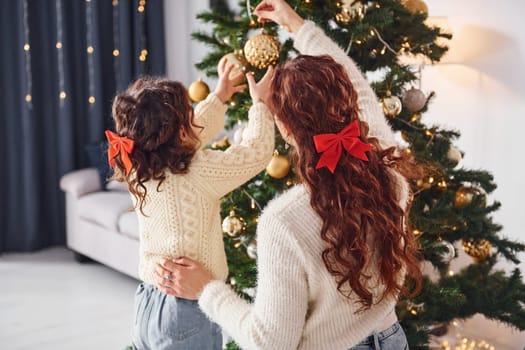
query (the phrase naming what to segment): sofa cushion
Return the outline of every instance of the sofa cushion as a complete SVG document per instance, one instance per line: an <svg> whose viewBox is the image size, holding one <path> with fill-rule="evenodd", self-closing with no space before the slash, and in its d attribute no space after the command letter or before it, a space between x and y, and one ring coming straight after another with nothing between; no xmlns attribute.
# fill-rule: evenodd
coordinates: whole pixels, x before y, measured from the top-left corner
<svg viewBox="0 0 525 350"><path fill-rule="evenodd" d="M138 220L136 212L126 212L121 215L118 221L119 232L130 237L138 240L139 238Z"/></svg>
<svg viewBox="0 0 525 350"><path fill-rule="evenodd" d="M105 191L103 192L97 192L86 195L82 197L78 200L78 213L80 218L85 219L98 224L114 231L118 231L118 222L121 215L127 212L129 212L133 205L130 194L126 192L116 191Z"/></svg>

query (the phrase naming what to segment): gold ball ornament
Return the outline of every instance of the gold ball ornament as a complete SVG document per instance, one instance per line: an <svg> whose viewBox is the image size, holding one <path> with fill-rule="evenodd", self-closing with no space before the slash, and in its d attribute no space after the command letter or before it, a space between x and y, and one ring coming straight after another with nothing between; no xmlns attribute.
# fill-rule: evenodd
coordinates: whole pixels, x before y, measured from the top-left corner
<svg viewBox="0 0 525 350"><path fill-rule="evenodd" d="M199 79L191 84L190 85L188 89L188 93L190 98L193 102L199 102L205 99L208 95L210 93L210 89L208 85L200 78Z"/></svg>
<svg viewBox="0 0 525 350"><path fill-rule="evenodd" d="M420 89L412 88L406 92L403 97L403 105L410 111L414 113L419 111L425 107L427 99L424 93Z"/></svg>
<svg viewBox="0 0 525 350"><path fill-rule="evenodd" d="M335 19L338 24L343 25L347 25L354 20L360 20L364 18L365 12L365 8L364 4L358 1L352 0L343 0L337 3L337 7L341 10L335 15Z"/></svg>
<svg viewBox="0 0 525 350"><path fill-rule="evenodd" d="M230 143L227 136L224 137L212 143L211 147L214 149L221 148L226 148L230 146Z"/></svg>
<svg viewBox="0 0 525 350"><path fill-rule="evenodd" d="M402 103L400 99L396 96L392 96L389 92L386 97L384 97L381 101L382 108L385 115L391 118L395 118L396 117L401 113L402 107Z"/></svg>
<svg viewBox="0 0 525 350"><path fill-rule="evenodd" d="M474 198L482 196L482 206L485 206L486 202L486 198L485 194L483 190L477 187L471 186L465 186L461 187L456 191L453 204L455 208L462 208L467 206L471 204Z"/></svg>
<svg viewBox="0 0 525 350"><path fill-rule="evenodd" d="M410 11L411 13L415 14L422 13L426 15L428 15L428 7L424 1L422 0L401 0L402 5Z"/></svg>
<svg viewBox="0 0 525 350"><path fill-rule="evenodd" d="M267 173L272 177L278 179L283 178L288 175L290 168L290 163L287 157L280 155L277 150L275 150L271 160L266 168Z"/></svg>
<svg viewBox="0 0 525 350"><path fill-rule="evenodd" d="M254 36L247 41L244 47L244 55L249 64L258 69L264 69L276 63L279 57L280 47L280 43L274 36L267 34L262 30L261 33Z"/></svg>
<svg viewBox="0 0 525 350"><path fill-rule="evenodd" d="M490 242L484 239L478 240L472 239L462 240L463 250L470 256L471 256L476 263L481 263L486 261L490 257L491 253L492 246Z"/></svg>
<svg viewBox="0 0 525 350"><path fill-rule="evenodd" d="M234 77L239 74L241 74L241 78L237 79L239 80L234 83L239 84L245 80L245 75L244 75L246 63L244 57L238 55L232 52L227 54L223 56L219 62L218 67L218 71L221 75L225 72L221 68L224 61L228 61L224 67L227 68L231 64L235 65L230 74L230 80Z"/></svg>
<svg viewBox="0 0 525 350"><path fill-rule="evenodd" d="M246 224L245 220L241 217L236 215L235 210L231 210L229 215L223 220L222 225L222 231L230 237L235 238L239 236L246 228Z"/></svg>

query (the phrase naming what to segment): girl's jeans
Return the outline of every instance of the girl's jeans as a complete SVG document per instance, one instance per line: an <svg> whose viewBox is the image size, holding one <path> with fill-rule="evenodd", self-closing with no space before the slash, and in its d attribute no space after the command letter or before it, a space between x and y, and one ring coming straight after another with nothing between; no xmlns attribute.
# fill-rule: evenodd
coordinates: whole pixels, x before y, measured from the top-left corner
<svg viewBox="0 0 525 350"><path fill-rule="evenodd" d="M133 348L141 350L165 350L178 349L198 350L203 349L218 350L222 349L222 335L220 327L209 320L199 307L197 301L182 299L162 293L153 285L143 283L138 286L135 297L135 316L133 334Z"/></svg>
<svg viewBox="0 0 525 350"><path fill-rule="evenodd" d="M406 336L400 324L396 322L395 324L383 331L379 333L375 333L369 336L362 341L358 344L349 350L407 350L409 349Z"/></svg>

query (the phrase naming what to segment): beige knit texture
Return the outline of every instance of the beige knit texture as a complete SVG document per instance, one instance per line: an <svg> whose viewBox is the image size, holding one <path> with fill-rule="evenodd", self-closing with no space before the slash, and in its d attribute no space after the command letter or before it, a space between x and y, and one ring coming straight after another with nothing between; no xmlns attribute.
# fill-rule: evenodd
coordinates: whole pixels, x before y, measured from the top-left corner
<svg viewBox="0 0 525 350"><path fill-rule="evenodd" d="M238 297L230 287L221 281L213 281L206 286L199 300L200 307L212 320L216 322L244 349L286 350L295 349L310 349L345 350L355 345L371 333L385 328L385 321L395 320L395 298L386 298L366 311L357 313L359 306L354 298L348 300L338 292L334 277L328 272L321 258L324 243L320 237L322 222L310 205L310 195L304 186L298 185L270 202L260 218L257 231L258 247L258 283L254 303L250 304ZM306 22L295 38L295 47L303 54L317 55L328 54L344 65L359 95L360 118L370 124L370 135L380 139L383 147L395 146L393 134L384 117L374 93L361 73L343 51L311 22ZM399 202L404 203L408 195L406 184L399 176ZM378 293L383 287L377 280L369 281L377 286ZM375 273L370 266L368 274Z"/></svg>
<svg viewBox="0 0 525 350"><path fill-rule="evenodd" d="M136 210L139 222L140 242L139 276L144 282L155 284L154 272L155 264L162 258L174 258L185 256L198 260L211 272L216 279L226 280L228 270L222 237L220 210L220 199L225 195L251 178L264 169L270 160L274 149L274 126L273 119L266 105L259 103L251 107L248 122L241 142L231 146L225 151L207 149L199 149L192 160L187 174L179 175L168 173L157 191L158 181L146 182L147 196L143 211L145 215ZM195 108L195 122L204 128L200 135L202 145L206 143L223 128L226 107L213 93Z"/></svg>

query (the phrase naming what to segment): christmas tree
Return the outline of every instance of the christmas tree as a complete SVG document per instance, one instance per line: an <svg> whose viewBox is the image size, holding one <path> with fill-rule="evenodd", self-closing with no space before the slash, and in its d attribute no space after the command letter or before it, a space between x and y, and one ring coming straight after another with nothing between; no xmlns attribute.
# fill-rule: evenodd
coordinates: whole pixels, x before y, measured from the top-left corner
<svg viewBox="0 0 525 350"><path fill-rule="evenodd" d="M364 72L379 77L372 84L391 126L400 136L400 151L413 154L418 161L432 166L432 173L412 184L413 200L410 215L412 233L418 237L424 258L433 268L425 279L422 292L412 299L400 299L397 312L413 349L426 349L455 319L466 319L478 313L521 330L525 330L525 286L518 268L509 274L494 268L496 262L503 258L518 265L517 253L525 250L525 245L501 237L501 225L493 222L491 214L501 206L498 202L487 203L487 197L497 186L488 171L464 169L461 165L462 153L453 143L460 136L457 131L426 125L422 117L435 94L427 96L416 87L419 78L417 69L403 64L405 57L422 57L431 62L438 62L448 49L441 42L452 37L441 29L427 24L428 10L423 0L328 1L314 0L289 0L289 4L304 18L313 21L340 45ZM287 146L277 132L276 150L268 169L224 198L222 206L224 237L230 271L229 281L239 294L250 300L256 285L256 229L258 217L268 201L287 188L294 185L294 174L287 157ZM238 11L231 11L226 1L212 1L213 10L198 15L199 19L213 25L213 33L199 32L193 34L193 38L210 46L210 51L196 67L211 77L216 76L219 60L225 59L237 65L237 70L251 71L259 79L270 65L281 62L295 55L292 38L279 36L279 28L272 24L259 25L251 13L259 1L240 1ZM248 93L237 93L230 102L227 127L233 130L233 140L224 139L212 144L216 148L227 148L230 142L238 142L251 102ZM472 263L459 271L451 273L449 265L457 256L457 248L462 249L473 258Z"/></svg>

